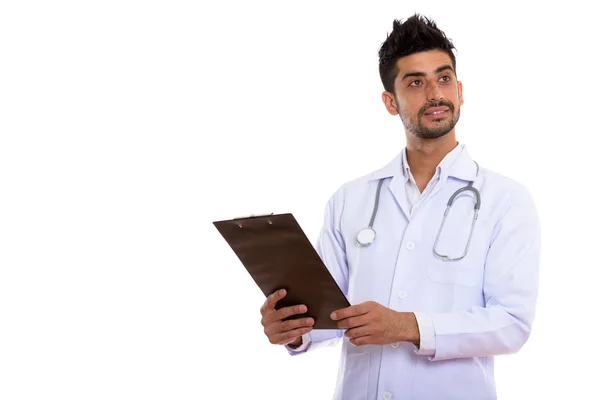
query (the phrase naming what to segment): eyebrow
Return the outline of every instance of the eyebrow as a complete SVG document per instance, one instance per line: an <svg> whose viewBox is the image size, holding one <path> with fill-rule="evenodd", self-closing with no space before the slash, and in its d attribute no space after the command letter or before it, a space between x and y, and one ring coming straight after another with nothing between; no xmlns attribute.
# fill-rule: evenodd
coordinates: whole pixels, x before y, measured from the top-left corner
<svg viewBox="0 0 600 400"><path fill-rule="evenodd" d="M409 77L424 77L427 75L423 72L408 72L403 76L401 80L404 80ZM454 72L453 68L449 65L445 65L438 67L433 73L438 74L446 70L450 70Z"/></svg>

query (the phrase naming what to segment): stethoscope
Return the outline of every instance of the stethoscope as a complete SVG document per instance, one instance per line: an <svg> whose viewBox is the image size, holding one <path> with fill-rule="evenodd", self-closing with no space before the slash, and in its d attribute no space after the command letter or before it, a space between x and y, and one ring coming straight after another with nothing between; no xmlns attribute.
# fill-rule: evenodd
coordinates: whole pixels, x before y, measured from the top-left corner
<svg viewBox="0 0 600 400"><path fill-rule="evenodd" d="M467 255L471 240L481 203L480 193L477 189L473 187L474 181L470 181L468 185L457 190L449 199L433 248L434 254L445 261L455 261L460 260ZM436 249L442 231L447 217L451 209L455 199L458 195L466 191L472 191L476 198L476 203L474 207L474 214L467 244L463 253L460 257L453 257L446 255L439 254ZM376 235L373 225L378 209L380 193L383 182L385 178L381 178L378 183L375 201L375 205L372 214L370 222L368 227L361 229L357 235L357 239L358 243L364 246L369 246L375 241ZM479 173L479 166L477 162L474 163L477 165L476 179Z"/></svg>

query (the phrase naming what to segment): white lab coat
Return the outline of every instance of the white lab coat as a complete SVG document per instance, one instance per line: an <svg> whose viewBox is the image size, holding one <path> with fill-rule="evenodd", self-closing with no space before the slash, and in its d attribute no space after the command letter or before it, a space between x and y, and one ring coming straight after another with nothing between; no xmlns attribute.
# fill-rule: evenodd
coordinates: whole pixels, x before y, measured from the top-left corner
<svg viewBox="0 0 600 400"><path fill-rule="evenodd" d="M522 184L481 167L474 185L481 193L481 207L467 256L459 261L442 261L433 255L433 246L448 200L454 192L475 178L477 167L462 144L457 160L444 171L429 196L411 216L402 169L402 153L380 170L342 185L331 198L326 207L324 223L316 250L352 305L372 300L396 311L414 312L426 318L427 326L420 326L421 334L434 338L434 349L419 349L407 342L384 345L352 346L341 330L314 330L305 336L302 347L289 353L296 355L342 341L342 353L335 396L336 400L369 400L380 399L443 400L496 399L493 355L515 353L526 342L531 330L537 296L540 243L540 229L537 213L529 192ZM474 197L468 192L458 197L447 219L437 250L440 254L461 255L467 242L473 215ZM386 177L382 187L378 212L373 227L378 235L370 247L362 247L356 240L356 234L370 223L378 180Z"/></svg>

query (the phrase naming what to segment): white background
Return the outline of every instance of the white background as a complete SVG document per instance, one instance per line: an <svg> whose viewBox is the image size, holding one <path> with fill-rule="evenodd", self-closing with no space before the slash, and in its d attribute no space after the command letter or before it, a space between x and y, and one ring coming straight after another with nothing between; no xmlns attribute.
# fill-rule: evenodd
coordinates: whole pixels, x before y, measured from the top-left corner
<svg viewBox="0 0 600 400"><path fill-rule="evenodd" d="M211 222L251 213L293 212L314 243L321 225L326 201L340 184L386 164L405 144L400 118L389 116L381 103L377 51L396 18L406 18L416 11L432 17L457 45L457 72L464 85L465 103L456 133L479 164L526 183L535 198L544 229L538 313L530 340L519 354L497 358L496 380L500 399L590 398L596 387L598 278L598 122L597 23L582 2L487 2L466 6L456 2L240 1L121 1L2 2L0 13L0 399L214 399L218 398L327 399L333 394L339 347L292 358L264 337L258 309L265 299Z"/></svg>

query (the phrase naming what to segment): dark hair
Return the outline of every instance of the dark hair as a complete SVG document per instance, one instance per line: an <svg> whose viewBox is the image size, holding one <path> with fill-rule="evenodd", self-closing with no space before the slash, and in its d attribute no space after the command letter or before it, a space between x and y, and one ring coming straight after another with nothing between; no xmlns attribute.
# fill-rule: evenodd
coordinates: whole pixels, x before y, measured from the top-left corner
<svg viewBox="0 0 600 400"><path fill-rule="evenodd" d="M398 20L394 20L393 25L393 31L382 44L379 51L379 72L385 90L394 93L394 82L398 72L397 63L397 59L419 52L431 50L440 50L446 52L451 59L453 68L456 74L456 62L455 57L452 51L454 47L452 43L436 25L433 21L416 13L403 23Z"/></svg>

